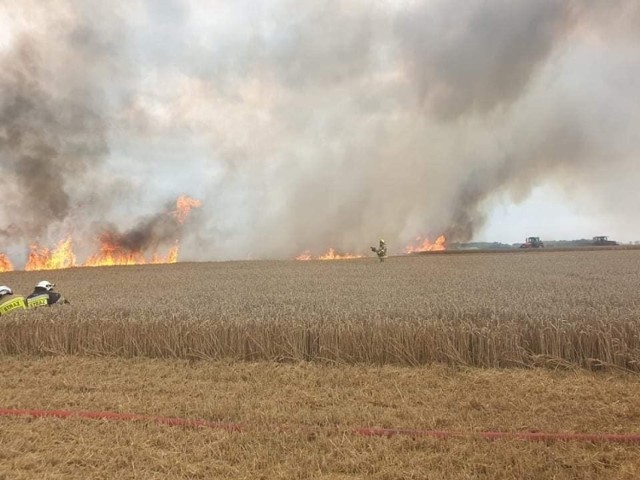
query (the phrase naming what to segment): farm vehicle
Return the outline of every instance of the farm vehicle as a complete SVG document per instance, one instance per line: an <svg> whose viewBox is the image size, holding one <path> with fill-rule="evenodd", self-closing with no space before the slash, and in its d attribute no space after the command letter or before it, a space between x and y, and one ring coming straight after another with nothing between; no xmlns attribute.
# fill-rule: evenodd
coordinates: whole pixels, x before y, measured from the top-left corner
<svg viewBox="0 0 640 480"><path fill-rule="evenodd" d="M524 243L520 245L520 248L526 249L535 248L544 248L544 244L540 239L539 237L528 237Z"/></svg>

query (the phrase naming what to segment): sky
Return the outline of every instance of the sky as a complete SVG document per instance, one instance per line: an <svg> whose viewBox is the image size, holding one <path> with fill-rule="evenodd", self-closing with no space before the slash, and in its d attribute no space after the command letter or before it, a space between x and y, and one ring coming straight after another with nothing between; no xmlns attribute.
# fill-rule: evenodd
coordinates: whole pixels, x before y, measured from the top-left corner
<svg viewBox="0 0 640 480"><path fill-rule="evenodd" d="M166 242L176 233L182 237L182 259L291 258L305 249L320 254L328 248L363 253L381 236L398 251L419 236L433 239L444 233L451 242L481 241L520 242L529 236L564 240L606 235L620 241L640 240L640 174L638 125L640 113L640 3L634 0L263 0L228 2L220 0L117 0L107 3L94 0L0 0L0 187L5 201L0 206L0 251L19 258L34 240L48 246L71 234L80 252L90 254L104 231L140 240L140 249ZM203 200L203 205L178 232L168 232L156 220L181 193Z"/></svg>
<svg viewBox="0 0 640 480"><path fill-rule="evenodd" d="M485 225L475 235L475 241L497 241L511 244L524 242L526 237L535 236L548 240L590 239L595 236L605 235L621 243L629 243L640 239L636 225L625 226L616 222L608 213L595 208L554 188L543 185L535 188L522 203L514 203L508 200L501 201L497 198Z"/></svg>

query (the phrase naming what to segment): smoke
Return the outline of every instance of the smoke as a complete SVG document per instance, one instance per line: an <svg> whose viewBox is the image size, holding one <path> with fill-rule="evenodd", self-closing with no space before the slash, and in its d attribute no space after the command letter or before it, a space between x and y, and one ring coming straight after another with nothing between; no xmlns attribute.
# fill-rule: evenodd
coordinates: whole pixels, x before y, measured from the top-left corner
<svg viewBox="0 0 640 480"><path fill-rule="evenodd" d="M187 218L192 213L188 211L180 214L173 205L167 204L164 211L139 219L134 226L124 231L117 225L112 224L106 225L102 223L94 225L98 230L98 235L103 246L116 247L124 252L137 253L143 254L149 251L155 252L162 246L176 242L181 239Z"/></svg>
<svg viewBox="0 0 640 480"><path fill-rule="evenodd" d="M175 241L179 236L179 229L171 222L167 219L160 216L156 216L149 219L145 219L133 228L121 233L116 225L101 226L102 230L100 237L101 243L117 247L123 251L137 253L142 253L152 250L156 251L160 245Z"/></svg>
<svg viewBox="0 0 640 480"><path fill-rule="evenodd" d="M507 106L520 97L538 71L566 34L572 11L572 2L552 0L542 0L534 2L501 0L490 1L472 0L465 3L463 9L460 2L428 2L400 17L397 27L397 31L408 66L425 106L438 116L448 120L471 112L486 113L501 105Z"/></svg>
<svg viewBox="0 0 640 480"><path fill-rule="evenodd" d="M537 185L550 184L567 191L568 200L612 216L624 230L640 204L637 192L639 143L632 129L639 119L640 8L634 0L388 0L380 3L361 0L280 0L225 3L190 0L113 2L109 9L92 0L57 0L53 9L34 1L0 8L0 25L12 34L0 42L0 168L5 202L0 209L0 238L10 243L18 230L25 239L71 228L77 232L108 231L134 248L151 248L177 234L155 212L182 192L205 200L200 216L184 230L183 254L192 259L290 257L306 249L318 252L332 246L342 250L361 251L381 236L397 251L415 236L445 233L452 242L470 240L481 229L499 197L522 202Z"/></svg>
<svg viewBox="0 0 640 480"><path fill-rule="evenodd" d="M108 153L105 118L103 114L98 83L94 81L104 57L90 26L68 17L73 12L64 10L55 12L55 7L50 20L35 30L14 32L8 49L0 51L0 170L3 181L3 198L4 214L11 225L10 232L32 240L44 236L53 224L64 222L82 199L73 196L75 185L81 185L97 172ZM39 27L36 3L25 2L22 13L34 10L33 27ZM20 13L20 7L8 5L9 13Z"/></svg>

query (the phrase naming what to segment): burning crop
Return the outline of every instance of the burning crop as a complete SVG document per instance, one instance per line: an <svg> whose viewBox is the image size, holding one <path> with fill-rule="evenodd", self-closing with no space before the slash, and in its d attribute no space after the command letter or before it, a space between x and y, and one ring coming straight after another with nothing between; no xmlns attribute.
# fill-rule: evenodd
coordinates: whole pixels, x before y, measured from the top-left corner
<svg viewBox="0 0 640 480"><path fill-rule="evenodd" d="M324 261L331 260L342 260L351 259L364 258L364 255L357 254L351 253L338 253L334 248L330 248L322 255L314 257L310 252L311 251L306 251L297 256L295 260L301 261L320 260Z"/></svg>
<svg viewBox="0 0 640 480"><path fill-rule="evenodd" d="M444 235L440 235L433 243L428 238L419 236L414 241L414 242L404 248L402 253L407 254L426 252L445 251L446 249L446 238ZM364 255L349 253L339 253L333 248L329 248L323 255L315 256L308 250L305 251L294 258L299 261L324 260L338 260L364 258Z"/></svg>
<svg viewBox="0 0 640 480"><path fill-rule="evenodd" d="M190 214L192 209L196 208L200 208L202 206L202 202L199 200L191 198L185 195L181 195L176 202L176 210L170 213L175 217L179 224L183 224L186 220Z"/></svg>
<svg viewBox="0 0 640 480"><path fill-rule="evenodd" d="M320 260L337 260L350 259L363 258L363 255L348 253L343 254L336 252L336 250L330 247L329 250L318 258Z"/></svg>
<svg viewBox="0 0 640 480"><path fill-rule="evenodd" d="M295 259L298 261L310 261L314 259L309 250L306 251L298 255Z"/></svg>
<svg viewBox="0 0 640 480"><path fill-rule="evenodd" d="M69 236L66 240L60 242L53 250L34 244L30 245L30 251L25 269L27 271L50 270L68 268L76 266L76 258L73 252L72 240Z"/></svg>
<svg viewBox="0 0 640 480"><path fill-rule="evenodd" d="M89 267L127 265L135 265L173 263L178 261L179 248L178 244L170 248L165 255L160 254L155 250L149 259L146 258L144 253L139 251L131 251L119 244L118 240L111 238L107 233L102 238L99 252L91 256L83 265Z"/></svg>
<svg viewBox="0 0 640 480"><path fill-rule="evenodd" d="M13 266L11 262L8 257L4 254L0 253L0 273L13 271Z"/></svg>
<svg viewBox="0 0 640 480"><path fill-rule="evenodd" d="M122 233L116 227L105 227L98 238L99 244L96 252L88 257L84 262L78 262L74 250L73 240L71 235L51 249L36 243L31 244L25 267L26 271L50 270L84 266L88 267L174 263L178 261L180 248L179 244L183 225L193 209L202 206L200 201L183 195L177 199L175 209L160 213L143 221L135 227ZM0 255L0 272L13 270L12 264L5 255Z"/></svg>
<svg viewBox="0 0 640 480"><path fill-rule="evenodd" d="M444 235L440 235L433 243L429 241L429 239L425 237L416 237L415 241L410 245L405 248L404 252L408 254L415 253L425 252L442 251L446 250L446 238Z"/></svg>

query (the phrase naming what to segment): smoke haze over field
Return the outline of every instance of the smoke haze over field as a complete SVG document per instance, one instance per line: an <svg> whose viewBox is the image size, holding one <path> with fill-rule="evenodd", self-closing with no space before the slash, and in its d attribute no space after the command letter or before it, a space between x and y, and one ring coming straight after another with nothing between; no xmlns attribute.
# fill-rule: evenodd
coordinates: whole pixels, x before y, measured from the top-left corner
<svg viewBox="0 0 640 480"><path fill-rule="evenodd" d="M640 5L636 0L344 0L206 2L194 0L134 1L28 0L0 4L0 251L17 252L31 241L56 242L70 231L90 244L103 229L148 233L149 219L184 192L205 202L186 228L182 251L184 259L291 257L303 250L319 252L331 246L344 251L362 252L380 236L399 249L416 236L446 234L451 241L467 241L479 234L496 205L522 202L541 184L564 193L565 201L596 217L608 218L608 233L640 238L640 226L633 224L640 206L640 138L633 131L640 118ZM527 231L518 236L553 234Z"/></svg>

